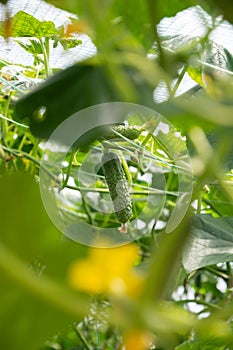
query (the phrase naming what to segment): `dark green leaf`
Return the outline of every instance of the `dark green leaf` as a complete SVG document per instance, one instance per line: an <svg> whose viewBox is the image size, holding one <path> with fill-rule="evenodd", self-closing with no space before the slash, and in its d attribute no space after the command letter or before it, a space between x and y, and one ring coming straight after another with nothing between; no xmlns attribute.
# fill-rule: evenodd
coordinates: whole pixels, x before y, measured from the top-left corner
<svg viewBox="0 0 233 350"><path fill-rule="evenodd" d="M117 74L118 67L112 67L113 73L108 71L104 66L96 65L86 63L84 64L74 65L56 74L39 86L33 91L22 98L16 103L15 110L15 114L17 118L22 118L29 117L31 122L30 126L33 133L38 137L47 138L55 129L60 123L73 114L83 109L100 103L120 101L135 102L152 105L152 89L135 69L126 67ZM38 112L42 106L46 108L45 118L38 118ZM127 82L129 89L125 90L124 83ZM114 80L111 78L114 73ZM123 93L119 90L123 88Z"/></svg>
<svg viewBox="0 0 233 350"><path fill-rule="evenodd" d="M233 218L232 216L220 218L215 218L210 215L198 215L193 218L191 233L189 240L183 253L183 265L188 272L198 269L202 267L219 263L233 260Z"/></svg>
<svg viewBox="0 0 233 350"><path fill-rule="evenodd" d="M217 6L226 19L230 21L231 23L233 20L233 5L232 1L226 0L213 0L215 5Z"/></svg>

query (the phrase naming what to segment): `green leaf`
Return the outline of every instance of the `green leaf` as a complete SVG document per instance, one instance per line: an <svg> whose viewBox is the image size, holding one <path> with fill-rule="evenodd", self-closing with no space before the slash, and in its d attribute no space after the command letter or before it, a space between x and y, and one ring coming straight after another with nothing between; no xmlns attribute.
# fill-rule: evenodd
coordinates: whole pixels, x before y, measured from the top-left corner
<svg viewBox="0 0 233 350"><path fill-rule="evenodd" d="M204 202L211 208L210 210L214 213L215 213L219 216L228 216L232 215L233 211L233 205L232 201L230 201L227 195L222 188L218 186L214 187L210 186L210 192L208 193L203 193L202 197Z"/></svg>
<svg viewBox="0 0 233 350"><path fill-rule="evenodd" d="M191 0L181 0L178 2L175 0L171 0L157 1L149 0L150 3L156 3L157 7L158 14L157 17L158 20L164 17L169 17L173 16L178 12L183 10L189 7L189 6L193 6L193 1Z"/></svg>
<svg viewBox="0 0 233 350"><path fill-rule="evenodd" d="M17 285L8 280L1 272L1 280L0 284L1 292L0 332L0 345L2 349L15 350L38 350L39 346L42 346L48 338L54 335L58 330L62 330L67 325L70 320L65 314L53 308L49 305L39 300L33 296L27 293Z"/></svg>
<svg viewBox="0 0 233 350"><path fill-rule="evenodd" d="M150 18L148 9L147 2L143 0L137 0L139 1L131 0L127 1L121 0L117 0L114 2L113 11L114 15L122 20L123 23L126 27L134 36L147 50L152 47L153 42L154 38L154 30L151 23L151 18Z"/></svg>
<svg viewBox="0 0 233 350"><path fill-rule="evenodd" d="M65 50L67 50L75 47L82 44L82 40L75 39L71 38L73 39L60 39L59 41L61 45L62 45ZM56 43L55 46L53 47L56 47Z"/></svg>
<svg viewBox="0 0 233 350"><path fill-rule="evenodd" d="M196 67L189 66L187 69L187 72L191 78L195 81L201 86L203 87L204 85L202 79L202 70L199 66L198 68Z"/></svg>
<svg viewBox="0 0 233 350"><path fill-rule="evenodd" d="M46 81L38 86L35 90L21 98L15 105L15 114L16 118L30 118L30 125L32 133L39 137L48 138L58 125L74 113L83 109L100 103L120 101L131 102L135 102L152 106L153 102L152 95L152 89L136 69L129 67L119 67L114 65L107 67L86 62L82 64L76 64L56 74ZM38 112L42 106L46 108L45 118L40 118Z"/></svg>
<svg viewBox="0 0 233 350"><path fill-rule="evenodd" d="M175 350L219 350L223 350L227 349L227 344L224 344L223 346L223 342L219 342L216 338L212 337L208 337L207 339L200 340L198 339L194 340L190 340L186 341L175 348Z"/></svg>
<svg viewBox="0 0 233 350"><path fill-rule="evenodd" d="M43 54L41 43L38 40L32 39L28 42L30 43L24 43L19 40L17 42L22 48L30 53L35 56Z"/></svg>
<svg viewBox="0 0 233 350"><path fill-rule="evenodd" d="M183 253L183 265L187 272L190 272L199 268L223 262L231 261L233 258L233 218L232 216L220 218L215 218L210 215L196 215L193 220L190 237Z"/></svg>
<svg viewBox="0 0 233 350"><path fill-rule="evenodd" d="M73 260L85 254L85 248L73 242L61 238L56 228L52 225L43 208L37 184L30 175L15 175L2 177L0 185L0 218L1 224L0 247L0 288L1 292L0 305L0 348L12 350L37 350L50 337L74 320L74 314L72 314L78 303L78 295L72 293L66 285L67 270ZM83 310L84 300L77 309ZM78 311L75 320L79 321ZM59 281L64 281L62 288ZM67 303L71 304L69 309Z"/></svg>
<svg viewBox="0 0 233 350"><path fill-rule="evenodd" d="M45 272L60 279L66 279L66 271L73 260L86 254L86 248L67 239L61 239L61 234L50 221L44 209L41 199L38 185L32 177L28 175L9 175L1 179L0 192L0 210L1 230L0 241L25 261L33 266L37 265L37 261L46 267Z"/></svg>
<svg viewBox="0 0 233 350"><path fill-rule="evenodd" d="M0 192L1 201L0 202L0 209L1 231L0 240L12 250L29 262L31 262L36 258L46 253L51 252L61 244L59 231L51 224L45 211L40 196L39 187L31 176L27 175L9 175L1 179ZM15 220L11 220L13 216ZM78 244L74 246L78 248ZM77 250L76 253L81 252Z"/></svg>
<svg viewBox="0 0 233 350"><path fill-rule="evenodd" d="M46 37L50 37L59 33L52 21L40 21L31 15L23 11L18 11L11 19L11 26L10 37L34 37L39 38ZM0 35L3 36L5 35L5 21L0 21Z"/></svg>
<svg viewBox="0 0 233 350"><path fill-rule="evenodd" d="M56 7L63 9L69 12L76 13L77 13L77 8L78 10L79 4L76 0L47 0L46 2L51 4Z"/></svg>
<svg viewBox="0 0 233 350"><path fill-rule="evenodd" d="M102 0L98 2L91 0L88 1L84 0L80 0L78 3L74 0L64 1L50 0L48 2L74 13L77 13L81 20L88 21L95 33L92 38L99 48L104 43L109 49L109 44L119 46L126 40L128 46L131 41L132 46L136 45L134 41L143 45L147 49L151 48L154 40L154 29L152 25L148 10L147 2L143 0L136 0L138 1L131 0L127 1L121 0L107 0L109 1ZM134 40L128 36L128 32L133 36ZM119 36L121 39L119 42Z"/></svg>
<svg viewBox="0 0 233 350"><path fill-rule="evenodd" d="M233 5L232 1L226 0L213 0L215 5L217 6L226 19L230 21L231 23L233 20Z"/></svg>
<svg viewBox="0 0 233 350"><path fill-rule="evenodd" d="M205 72L215 75L215 74L219 74L218 68L220 68L224 69L225 74L231 74L233 71L233 57L231 53L225 48L223 46L210 41L206 46L204 53L204 63L203 61L204 67L204 72L207 73ZM207 63L207 65L204 64Z"/></svg>

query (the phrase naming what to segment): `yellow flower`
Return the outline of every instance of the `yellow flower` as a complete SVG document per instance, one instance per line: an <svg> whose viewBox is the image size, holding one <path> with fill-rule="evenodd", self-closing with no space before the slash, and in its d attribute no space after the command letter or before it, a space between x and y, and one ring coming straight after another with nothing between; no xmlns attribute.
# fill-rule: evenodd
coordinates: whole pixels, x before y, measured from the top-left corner
<svg viewBox="0 0 233 350"><path fill-rule="evenodd" d="M128 296L135 297L139 295L143 284L143 277L133 269L133 266L138 257L138 247L134 244L130 244L125 246L114 248L102 249L92 248L89 255L86 259L75 261L72 265L69 271L69 279L71 286L77 289L92 293L99 293L120 296Z"/></svg>
<svg viewBox="0 0 233 350"><path fill-rule="evenodd" d="M123 345L122 350L148 350L150 347L153 340L153 335L147 331L139 329L134 329L126 332L123 336Z"/></svg>

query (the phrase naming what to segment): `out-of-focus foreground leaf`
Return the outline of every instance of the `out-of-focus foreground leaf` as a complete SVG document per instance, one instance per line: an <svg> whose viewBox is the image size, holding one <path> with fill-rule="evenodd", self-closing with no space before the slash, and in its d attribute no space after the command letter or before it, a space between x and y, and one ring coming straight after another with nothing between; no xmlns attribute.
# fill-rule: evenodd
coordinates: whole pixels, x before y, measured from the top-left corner
<svg viewBox="0 0 233 350"><path fill-rule="evenodd" d="M77 303L73 303L69 313L65 307L60 307L68 295L74 296L65 285L60 290L60 281L64 279L68 267L72 260L83 254L84 248L76 244L61 239L58 232L49 220L43 208L40 198L38 187L31 176L13 175L7 177L1 178L0 191L1 200L0 205L0 217L1 223L0 246L1 255L0 260L0 348L12 350L35 350L58 331L67 325L72 320L71 309L78 309ZM52 280L48 278L48 274L57 278ZM56 281L54 286L52 281Z"/></svg>
<svg viewBox="0 0 233 350"><path fill-rule="evenodd" d="M225 18L231 22L233 21L233 5L232 1L226 0L213 0L215 5L220 9L223 14Z"/></svg>
<svg viewBox="0 0 233 350"><path fill-rule="evenodd" d="M18 100L15 107L15 116L22 119L26 117L30 118L30 126L33 133L38 137L47 138L55 129L60 123L73 114L85 108L106 102L136 102L143 105L152 106L153 102L152 95L153 89L144 79L140 72L131 67L126 67L122 68L114 65L110 69L102 65L97 65L89 63L74 65L56 74L25 96ZM39 111L41 107L47 108L43 119L39 117Z"/></svg>

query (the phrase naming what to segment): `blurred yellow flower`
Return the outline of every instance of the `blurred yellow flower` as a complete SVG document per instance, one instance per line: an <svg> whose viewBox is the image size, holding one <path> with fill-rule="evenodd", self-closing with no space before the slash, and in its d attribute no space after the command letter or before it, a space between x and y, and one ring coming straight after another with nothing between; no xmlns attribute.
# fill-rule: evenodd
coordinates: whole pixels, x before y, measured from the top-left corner
<svg viewBox="0 0 233 350"><path fill-rule="evenodd" d="M121 247L104 249L92 248L89 255L86 259L75 261L70 268L69 273L69 281L72 287L81 290L92 293L110 294L111 295L136 297L140 294L144 280L141 274L136 271L133 267L138 257L138 247L134 244L129 244Z"/></svg>
<svg viewBox="0 0 233 350"><path fill-rule="evenodd" d="M121 349L122 350L148 350L150 347L153 340L153 335L147 331L139 329L134 329L126 332L123 336L123 345Z"/></svg>
<svg viewBox="0 0 233 350"><path fill-rule="evenodd" d="M75 21L74 21L66 26L65 31L63 35L65 37L69 37L73 34L76 33L84 33L90 35L91 33L91 29L89 25L86 21L82 21L79 20Z"/></svg>

